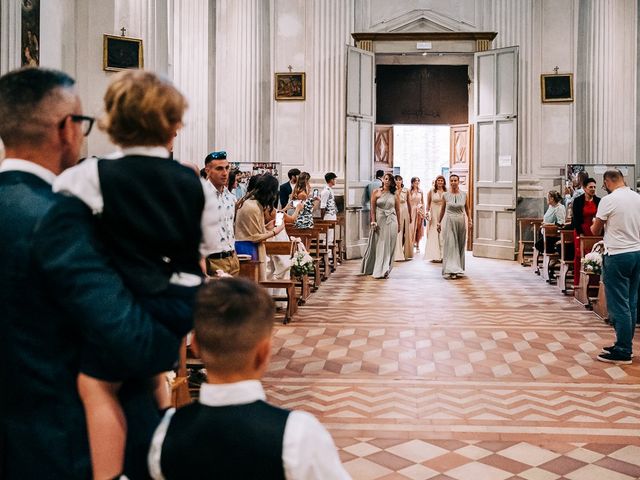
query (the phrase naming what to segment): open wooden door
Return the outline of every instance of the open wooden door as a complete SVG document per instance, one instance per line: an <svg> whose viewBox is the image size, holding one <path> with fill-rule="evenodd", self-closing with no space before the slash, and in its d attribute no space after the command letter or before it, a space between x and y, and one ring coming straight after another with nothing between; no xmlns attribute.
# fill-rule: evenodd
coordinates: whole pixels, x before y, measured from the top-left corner
<svg viewBox="0 0 640 480"><path fill-rule="evenodd" d="M473 255L477 256L513 260L515 255L516 235L517 161L518 46L475 53L474 70L475 157L474 168L474 207L475 211L474 224Z"/></svg>
<svg viewBox="0 0 640 480"><path fill-rule="evenodd" d="M373 53L349 46L347 53L346 126L345 202L346 208L345 222L346 232L346 254L349 259L362 257L366 249L369 232L369 213L368 206L363 206L364 191L373 177L373 151L375 104L374 78L375 72L375 61Z"/></svg>
<svg viewBox="0 0 640 480"><path fill-rule="evenodd" d="M473 129L473 124L450 125L450 164L449 173L458 175L460 180L460 189L466 192L471 210L471 218L473 218L473 196L474 192L473 171L473 146L474 142ZM467 239L467 250L472 250L473 242L473 230L471 229Z"/></svg>

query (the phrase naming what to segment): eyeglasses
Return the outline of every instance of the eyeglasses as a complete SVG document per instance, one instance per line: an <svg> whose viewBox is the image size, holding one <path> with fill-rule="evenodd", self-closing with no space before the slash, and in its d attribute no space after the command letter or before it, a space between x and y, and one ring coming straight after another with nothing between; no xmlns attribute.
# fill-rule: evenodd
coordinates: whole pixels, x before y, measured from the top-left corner
<svg viewBox="0 0 640 480"><path fill-rule="evenodd" d="M81 129L83 136L88 136L92 129L95 119L94 117L80 115L70 114L63 118L59 125L59 128L63 128L65 122L67 118L70 118L72 122L79 123L81 124Z"/></svg>

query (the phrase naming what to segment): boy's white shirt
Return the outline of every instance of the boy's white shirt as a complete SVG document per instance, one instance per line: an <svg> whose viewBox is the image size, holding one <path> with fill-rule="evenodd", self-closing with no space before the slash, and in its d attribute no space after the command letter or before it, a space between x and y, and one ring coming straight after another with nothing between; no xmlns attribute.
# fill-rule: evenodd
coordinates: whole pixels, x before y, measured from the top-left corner
<svg viewBox="0 0 640 480"><path fill-rule="evenodd" d="M312 414L300 411L292 411L287 419L283 441L282 458L286 480L346 480L351 478L342 465L332 438L328 432ZM199 402L204 405L214 407L248 404L259 400L266 401L264 390L259 380L247 380L229 384L202 384L200 392ZM175 410L170 408L154 433L148 458L148 465L151 476L156 480L164 479L161 469L161 461L162 445Z"/></svg>

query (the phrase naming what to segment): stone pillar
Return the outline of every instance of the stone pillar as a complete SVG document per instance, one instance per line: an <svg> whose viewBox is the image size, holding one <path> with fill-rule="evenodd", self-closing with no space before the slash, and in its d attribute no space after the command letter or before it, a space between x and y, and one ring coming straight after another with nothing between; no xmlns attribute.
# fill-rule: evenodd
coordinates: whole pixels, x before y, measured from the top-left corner
<svg viewBox="0 0 640 480"><path fill-rule="evenodd" d="M610 164L636 164L636 68L629 68L636 63L637 5L636 0L605 0L597 1L581 0L579 5L580 11L580 42L578 46L578 77L577 94L579 123L577 131L579 163Z"/></svg>
<svg viewBox="0 0 640 480"><path fill-rule="evenodd" d="M174 146L174 157L181 161L187 161L201 165L211 147L208 142L208 136L209 76L208 36L209 28L209 8L207 0L168 0L169 62L169 76L188 99L189 107L184 118L184 127L179 133Z"/></svg>
<svg viewBox="0 0 640 480"><path fill-rule="evenodd" d="M21 1L13 0L15 1L2 1L0 5L0 75L12 70L20 67L21 59L20 55L21 39Z"/></svg>
<svg viewBox="0 0 640 480"><path fill-rule="evenodd" d="M269 10L271 1L262 0L216 0L216 35L215 48L216 52L215 87L216 107L215 122L215 145L210 145L210 149L226 149L229 161L252 162L269 162L269 142L271 101L270 50L269 34L270 22Z"/></svg>

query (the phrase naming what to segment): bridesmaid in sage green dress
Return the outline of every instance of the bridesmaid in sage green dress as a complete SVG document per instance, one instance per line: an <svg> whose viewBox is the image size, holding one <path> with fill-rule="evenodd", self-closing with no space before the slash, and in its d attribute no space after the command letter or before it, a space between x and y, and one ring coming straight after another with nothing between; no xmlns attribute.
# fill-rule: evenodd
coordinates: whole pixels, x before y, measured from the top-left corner
<svg viewBox="0 0 640 480"><path fill-rule="evenodd" d="M373 191L371 199L371 208L370 213L371 227L367 249L362 260L361 269L361 274L372 275L376 278L387 278L393 265L396 242L399 231L399 226L398 222L400 205L395 193L396 187L393 175L387 173L382 180L382 187Z"/></svg>
<svg viewBox="0 0 640 480"><path fill-rule="evenodd" d="M453 173L450 177L450 191L444 193L443 197L444 203L439 216L437 227L438 232L442 232L443 248L443 265L442 272L443 276L447 275L451 278L456 278L460 275L464 274L467 231L465 220L466 215L470 228L472 224L470 216L466 193L459 190L459 177ZM443 225L442 221L444 217L445 221Z"/></svg>

